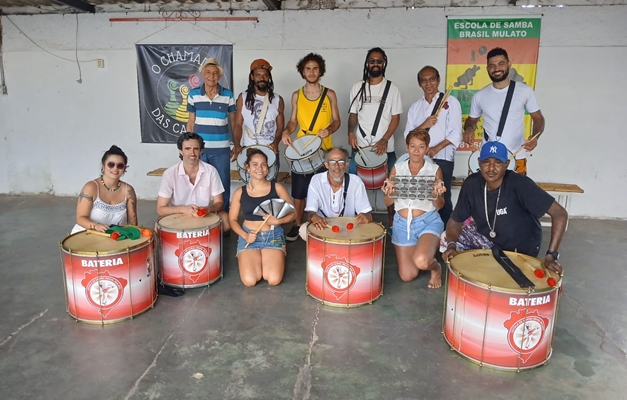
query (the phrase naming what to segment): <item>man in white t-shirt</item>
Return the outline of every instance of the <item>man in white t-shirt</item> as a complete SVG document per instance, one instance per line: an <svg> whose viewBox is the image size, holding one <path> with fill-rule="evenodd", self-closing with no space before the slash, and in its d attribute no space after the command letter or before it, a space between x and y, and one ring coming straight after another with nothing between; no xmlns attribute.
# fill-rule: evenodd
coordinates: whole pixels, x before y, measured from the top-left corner
<svg viewBox="0 0 627 400"><path fill-rule="evenodd" d="M487 53L487 72L493 83L478 91L473 97L469 116L464 124L464 141L469 144L473 144L475 132L479 118L483 116L484 137L482 142L491 141L501 141L512 154L522 146L524 147L516 156L516 172L527 175L526 151L532 151L537 145L537 139L544 129L545 121L532 88L521 82L516 82L512 100L501 136L497 136L498 128L509 86L511 81L509 77L511 65L506 51L501 48L494 48ZM525 110L529 113L533 122L532 140L524 140L524 120Z"/></svg>
<svg viewBox="0 0 627 400"><path fill-rule="evenodd" d="M432 158L442 171L444 184L446 189L444 193L445 205L438 211L445 226L453 210L451 198L451 189L455 155L456 150L462 140L462 121L461 106L458 100L452 96L444 99L444 93L439 92L440 75L438 70L431 66L425 66L418 73L417 77L419 86L424 91L424 96L409 108L404 135L405 139L411 130L418 129L429 131L430 143L426 155Z"/></svg>
<svg viewBox="0 0 627 400"><path fill-rule="evenodd" d="M365 61L362 81L355 83L350 92L350 113L348 125L348 141L353 150L350 162L349 173L356 174L356 166L354 160L355 149L369 146L373 146L377 155L387 153L387 167L390 172L396 161L396 156L394 150L394 133L399 124L403 110L400 92L397 86L385 78L385 72L387 65L387 57L384 51L379 47L369 50ZM393 225L394 210L393 205L388 207L389 227ZM383 107L380 119L377 125L376 116L382 102ZM384 95L389 82L388 94Z"/></svg>
<svg viewBox="0 0 627 400"><path fill-rule="evenodd" d="M278 154L278 145L281 140L281 134L284 128L284 99L274 93L274 84L271 73L272 67L269 62L263 59L256 59L251 64L250 68L248 88L238 96L236 103L237 108L233 132L234 138L234 156L240 154L243 147L259 144L269 146Z"/></svg>
<svg viewBox="0 0 627 400"><path fill-rule="evenodd" d="M315 229L322 230L327 226L326 218L335 217L354 217L356 224L364 224L372 221L371 208L363 181L355 174L345 174L349 157L348 153L344 148L334 147L327 152L325 164L327 172L314 175L308 188L307 201L305 209L308 213L307 223L302 224L299 230L299 234L303 240L307 240L307 224L313 224ZM348 176L348 187L346 185Z"/></svg>

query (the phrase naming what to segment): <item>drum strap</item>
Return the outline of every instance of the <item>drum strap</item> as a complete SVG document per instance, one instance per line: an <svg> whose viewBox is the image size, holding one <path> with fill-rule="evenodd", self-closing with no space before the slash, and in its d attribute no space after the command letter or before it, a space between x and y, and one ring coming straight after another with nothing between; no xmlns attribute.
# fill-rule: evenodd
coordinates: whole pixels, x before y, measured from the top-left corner
<svg viewBox="0 0 627 400"><path fill-rule="evenodd" d="M430 116L431 116L435 115L442 101L444 94L442 93L440 93L432 111ZM430 128L426 128L425 131L429 132Z"/></svg>
<svg viewBox="0 0 627 400"><path fill-rule="evenodd" d="M264 96L264 100L257 124L256 128L256 132L254 134L248 126L244 125L247 133L250 138L254 138L258 145L258 138L263 126L265 122L265 118L267 113L270 102L269 101L269 97L267 94Z"/></svg>
<svg viewBox="0 0 627 400"><path fill-rule="evenodd" d="M498 245L494 244L492 248L492 253L494 258L521 288L535 288L535 286L526 276L509 258Z"/></svg>
<svg viewBox="0 0 627 400"><path fill-rule="evenodd" d="M515 88L516 82L511 79L506 96L505 102L503 108L496 135L497 136L497 140L501 138L504 127L507 117L513 96ZM486 132L484 130L484 136L485 142L489 140Z"/></svg>
<svg viewBox="0 0 627 400"><path fill-rule="evenodd" d="M313 132L314 127L318 117L323 104L328 91L328 88L324 87L319 100L318 104L308 131ZM303 132L306 133L308 132Z"/></svg>
<svg viewBox="0 0 627 400"><path fill-rule="evenodd" d="M376 117L370 135L375 137L376 135L386 101L389 91L391 85L391 81L387 80L387 81L380 103ZM366 134L359 125L359 130L363 138L366 138Z"/></svg>
<svg viewBox="0 0 627 400"><path fill-rule="evenodd" d="M346 198L350 181L350 175L346 172L344 175L344 181L343 202L343 207L339 215L339 217L343 217L345 211L346 203ZM326 218L328 218L328 216L321 210L319 210L322 215Z"/></svg>

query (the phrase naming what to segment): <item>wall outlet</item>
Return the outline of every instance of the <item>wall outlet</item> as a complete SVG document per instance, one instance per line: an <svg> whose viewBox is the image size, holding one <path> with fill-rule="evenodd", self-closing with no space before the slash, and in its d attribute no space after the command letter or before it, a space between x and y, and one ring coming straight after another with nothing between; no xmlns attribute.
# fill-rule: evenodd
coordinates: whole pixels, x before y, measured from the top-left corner
<svg viewBox="0 0 627 400"><path fill-rule="evenodd" d="M97 67L100 68L104 68L105 64L104 66L104 59L97 59Z"/></svg>

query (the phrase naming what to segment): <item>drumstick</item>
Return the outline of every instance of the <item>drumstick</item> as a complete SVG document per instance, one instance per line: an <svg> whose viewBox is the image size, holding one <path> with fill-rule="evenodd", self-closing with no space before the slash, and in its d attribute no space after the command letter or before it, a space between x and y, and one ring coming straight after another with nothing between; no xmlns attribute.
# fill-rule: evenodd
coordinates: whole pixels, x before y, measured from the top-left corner
<svg viewBox="0 0 627 400"><path fill-rule="evenodd" d="M536 268L535 268L521 256L519 255L517 255L518 258L523 264L524 265L530 269L534 272L536 271Z"/></svg>
<svg viewBox="0 0 627 400"><path fill-rule="evenodd" d="M369 161L370 161L369 159L358 145L357 148L358 150L364 158Z"/></svg>
<svg viewBox="0 0 627 400"><path fill-rule="evenodd" d="M321 131L326 129L332 124L329 124L323 128L316 134L315 135L308 143L303 146L303 150L304 150L314 141L316 137L318 137ZM311 131L307 131L305 132L309 132Z"/></svg>
<svg viewBox="0 0 627 400"><path fill-rule="evenodd" d="M516 156L524 147L524 145L522 145L519 149L508 158L508 160L510 160ZM537 133L528 139L529 141L533 140L539 136L542 132L539 132Z"/></svg>
<svg viewBox="0 0 627 400"><path fill-rule="evenodd" d="M440 112L447 100L453 88L453 86L451 86L446 92L435 114L436 118L438 116Z"/></svg>
<svg viewBox="0 0 627 400"><path fill-rule="evenodd" d="M292 144L294 143L290 143L289 145L296 153L296 154L300 156L301 155L300 151L298 151L294 145Z"/></svg>
<svg viewBox="0 0 627 400"><path fill-rule="evenodd" d="M105 233L98 231L90 229L86 230L87 234L92 234L100 236L104 236L105 237L110 238L110 234Z"/></svg>
<svg viewBox="0 0 627 400"><path fill-rule="evenodd" d="M254 233L257 234L258 234L258 233L264 225L267 222L268 218L266 218L259 227ZM247 243L245 247L246 248L251 244L249 243Z"/></svg>

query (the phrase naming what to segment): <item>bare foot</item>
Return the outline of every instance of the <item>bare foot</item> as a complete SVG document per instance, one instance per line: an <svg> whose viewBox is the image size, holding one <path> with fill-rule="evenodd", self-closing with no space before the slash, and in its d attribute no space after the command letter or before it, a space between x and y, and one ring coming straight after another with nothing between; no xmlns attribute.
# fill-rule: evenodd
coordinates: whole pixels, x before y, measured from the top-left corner
<svg viewBox="0 0 627 400"><path fill-rule="evenodd" d="M442 281L441 276L442 270L440 265L437 261L433 260L434 267L435 268L431 270L431 276L428 284L428 288L440 288L442 285Z"/></svg>

